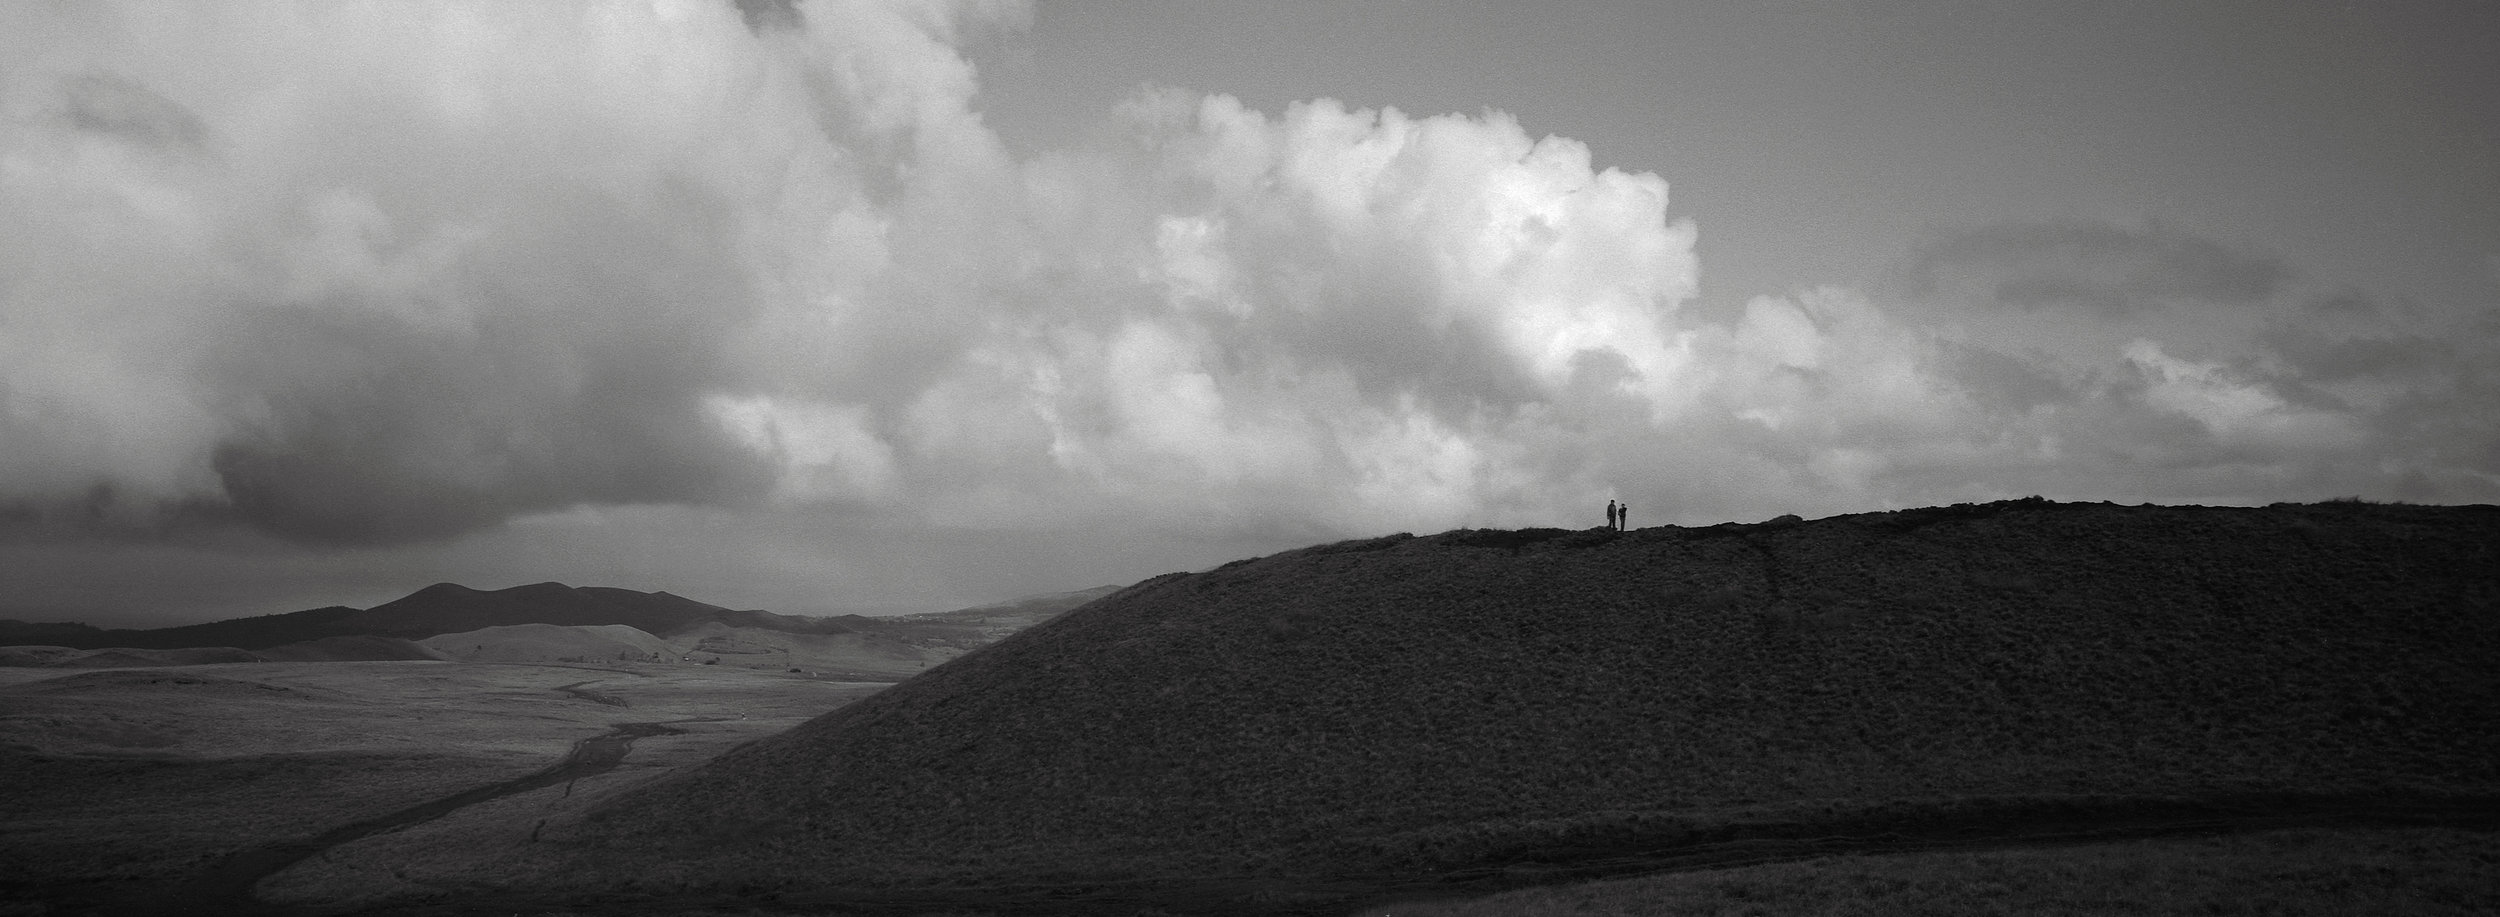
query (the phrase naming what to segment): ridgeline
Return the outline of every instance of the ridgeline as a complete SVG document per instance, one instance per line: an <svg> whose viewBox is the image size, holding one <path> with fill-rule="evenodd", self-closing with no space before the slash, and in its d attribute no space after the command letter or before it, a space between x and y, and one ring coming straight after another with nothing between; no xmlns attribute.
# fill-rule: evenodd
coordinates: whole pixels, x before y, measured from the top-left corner
<svg viewBox="0 0 2500 917"><path fill-rule="evenodd" d="M1032 901L1071 900L1091 889L1219 881L1250 911L1354 879L1375 890L1511 866L1827 830L1962 830L2039 816L2204 808L2487 805L2500 779L2500 508L2349 504L2230 508L2058 504L2036 499L1795 521L1630 531L1462 531L1325 545L1143 582L846 708L625 795L487 868L491 884L578 894L725 894L820 905L945 902L950 889L1028 890Z"/></svg>

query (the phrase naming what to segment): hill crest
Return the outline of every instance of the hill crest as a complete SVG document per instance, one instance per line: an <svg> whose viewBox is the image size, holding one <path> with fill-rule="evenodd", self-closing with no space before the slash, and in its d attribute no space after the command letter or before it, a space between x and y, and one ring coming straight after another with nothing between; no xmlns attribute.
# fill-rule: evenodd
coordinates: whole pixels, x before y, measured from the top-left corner
<svg viewBox="0 0 2500 917"><path fill-rule="evenodd" d="M2499 787L2500 651L2500 510L2478 506L2125 507L2032 500L1694 529L1471 531L1338 542L1146 581L853 705L633 793L561 832L570 853L547 852L532 882L625 872L659 881L828 893L847 882L900 884L1450 869L1526 830L1561 835L1631 813L1809 811L1989 798L2093 798L2262 792L2490 791Z"/></svg>

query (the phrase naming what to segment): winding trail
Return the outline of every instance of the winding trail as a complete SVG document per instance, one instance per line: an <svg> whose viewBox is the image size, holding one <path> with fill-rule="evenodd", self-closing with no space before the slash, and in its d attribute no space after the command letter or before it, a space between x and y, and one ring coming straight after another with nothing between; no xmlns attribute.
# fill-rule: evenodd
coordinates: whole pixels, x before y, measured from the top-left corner
<svg viewBox="0 0 2500 917"><path fill-rule="evenodd" d="M436 819L467 806L604 773L620 765L636 739L685 732L674 724L704 721L696 718L671 721L615 724L608 733L578 740L564 758L536 774L480 787L332 829L314 837L267 844L227 856L193 879L132 904L124 913L177 914L317 914L319 909L288 908L259 902L251 891L260 880L329 849L377 834ZM622 706L621 700L585 697L590 700ZM572 684L559 689L580 695Z"/></svg>

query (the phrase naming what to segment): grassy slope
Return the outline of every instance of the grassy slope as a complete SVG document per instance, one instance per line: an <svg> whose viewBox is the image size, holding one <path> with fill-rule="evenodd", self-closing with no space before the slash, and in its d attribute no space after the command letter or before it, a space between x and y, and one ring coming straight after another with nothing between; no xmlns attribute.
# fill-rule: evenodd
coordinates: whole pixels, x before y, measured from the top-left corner
<svg viewBox="0 0 2500 917"><path fill-rule="evenodd" d="M1450 868L1586 825L1639 822L1637 813L1768 812L1780 817L1917 807L1942 799L2500 788L2499 616L2493 615L2500 509L2343 505L2263 509L2122 507L2021 502L1747 526L1610 532L1465 532L1324 546L1147 582L865 701L636 794L490 872L527 882L826 889L847 883L1044 880L1066 875L1391 872Z"/></svg>

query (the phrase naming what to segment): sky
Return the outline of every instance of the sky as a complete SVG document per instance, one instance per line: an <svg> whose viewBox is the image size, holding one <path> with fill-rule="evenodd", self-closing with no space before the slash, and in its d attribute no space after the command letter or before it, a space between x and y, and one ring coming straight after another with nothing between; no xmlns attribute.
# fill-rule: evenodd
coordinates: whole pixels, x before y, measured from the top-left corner
<svg viewBox="0 0 2500 917"><path fill-rule="evenodd" d="M2500 60L2500 5L2464 2L2154 2L1330 3L667 0L603 3L253 2L0 4L0 617L146 627L391 599L438 580L488 589L548 580L674 592L717 604L804 614L940 609L1142 579L1323 541L1467 527L1594 526L1621 500L1633 525L1698 525L2010 498L2248 505L2350 496L2432 503L2500 503Z"/></svg>

